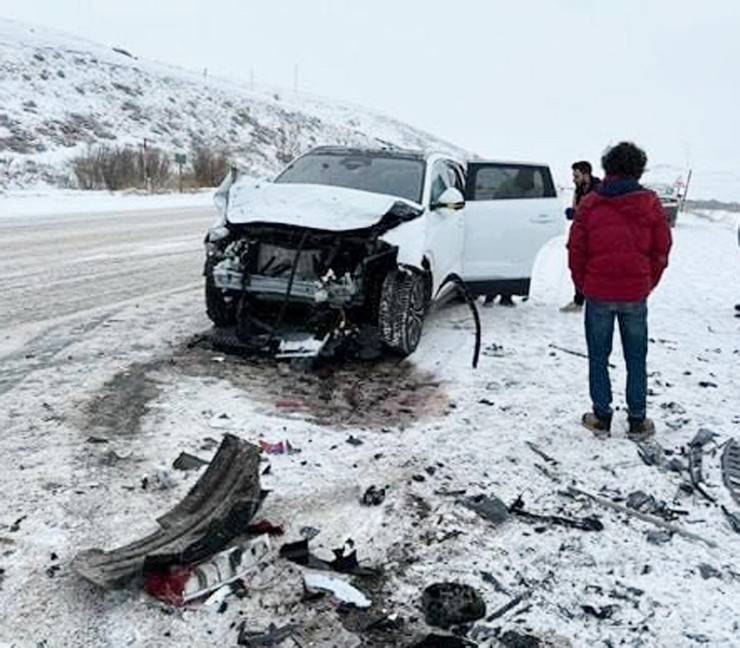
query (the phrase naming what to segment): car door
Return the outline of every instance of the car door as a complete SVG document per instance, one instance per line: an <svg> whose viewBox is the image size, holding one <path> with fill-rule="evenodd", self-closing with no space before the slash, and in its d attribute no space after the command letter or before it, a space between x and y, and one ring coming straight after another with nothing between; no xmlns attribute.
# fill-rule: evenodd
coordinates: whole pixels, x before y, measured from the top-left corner
<svg viewBox="0 0 740 648"><path fill-rule="evenodd" d="M513 294L528 294L533 264L539 251L546 242L563 231L562 211L550 170L546 165L478 161L469 163L466 181L464 221L463 276L471 291L478 294L501 292Z"/></svg>
<svg viewBox="0 0 740 648"><path fill-rule="evenodd" d="M461 274L461 263L464 235L463 210L444 208L431 209L446 188L457 187L464 194L463 177L458 167L450 160L440 158L431 163L428 175L428 184L425 197L427 213L426 244L427 254L432 263L433 287L435 293L443 281L451 274Z"/></svg>

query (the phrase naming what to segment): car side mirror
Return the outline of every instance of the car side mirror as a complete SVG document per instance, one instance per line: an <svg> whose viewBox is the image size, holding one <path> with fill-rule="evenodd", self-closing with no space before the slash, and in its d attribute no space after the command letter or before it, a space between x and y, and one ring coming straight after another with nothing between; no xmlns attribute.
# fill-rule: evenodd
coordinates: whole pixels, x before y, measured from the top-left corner
<svg viewBox="0 0 740 648"><path fill-rule="evenodd" d="M439 197L435 202L430 205L430 210L447 209L458 210L463 208L465 205L465 200L463 195L456 187L448 187Z"/></svg>

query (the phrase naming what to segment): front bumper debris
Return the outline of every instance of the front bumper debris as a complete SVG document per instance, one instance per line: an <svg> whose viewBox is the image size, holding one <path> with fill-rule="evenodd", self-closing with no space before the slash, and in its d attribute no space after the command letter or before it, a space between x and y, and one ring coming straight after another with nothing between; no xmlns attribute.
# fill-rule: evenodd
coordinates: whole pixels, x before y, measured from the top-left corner
<svg viewBox="0 0 740 648"><path fill-rule="evenodd" d="M79 553L72 562L73 570L88 581L105 588L122 587L130 577L143 572L145 562L174 556L186 563L202 560L222 549L236 536L243 533L264 499L259 476L260 448L228 433L206 470L183 500L170 511L156 520L161 528L144 538L110 551L92 549Z"/></svg>

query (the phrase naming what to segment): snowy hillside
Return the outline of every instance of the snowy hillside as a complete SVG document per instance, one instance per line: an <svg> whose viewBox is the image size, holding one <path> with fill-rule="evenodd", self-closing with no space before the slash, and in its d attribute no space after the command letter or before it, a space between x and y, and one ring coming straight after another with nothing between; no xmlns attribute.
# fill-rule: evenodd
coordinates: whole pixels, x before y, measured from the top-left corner
<svg viewBox="0 0 740 648"><path fill-rule="evenodd" d="M251 90L239 84L140 59L124 51L97 44L61 33L8 20L0 20L0 188L25 188L37 182L66 185L72 177L68 161L86 150L89 145L104 144L140 146L144 142L170 152L189 152L194 144L226 149L256 175L275 173L288 159L316 144L376 145L383 142L410 148L441 148L455 151L454 146L398 121L355 106L345 105L304 95L263 90Z"/></svg>

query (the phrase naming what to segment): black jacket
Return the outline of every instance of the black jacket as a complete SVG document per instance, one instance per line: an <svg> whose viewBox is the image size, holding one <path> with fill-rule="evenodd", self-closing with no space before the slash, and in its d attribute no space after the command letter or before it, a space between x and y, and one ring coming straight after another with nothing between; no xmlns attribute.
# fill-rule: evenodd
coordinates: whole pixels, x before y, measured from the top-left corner
<svg viewBox="0 0 740 648"><path fill-rule="evenodd" d="M578 185L575 190L575 206L577 206L584 197L591 192L597 189L601 184L601 180L597 177L591 176L591 182L587 185Z"/></svg>
<svg viewBox="0 0 740 648"><path fill-rule="evenodd" d="M575 208L586 195L599 188L602 180L597 177L591 176L591 182L587 185L580 185L576 186L574 198L574 206L565 210L566 217L568 220L572 220L575 212Z"/></svg>

